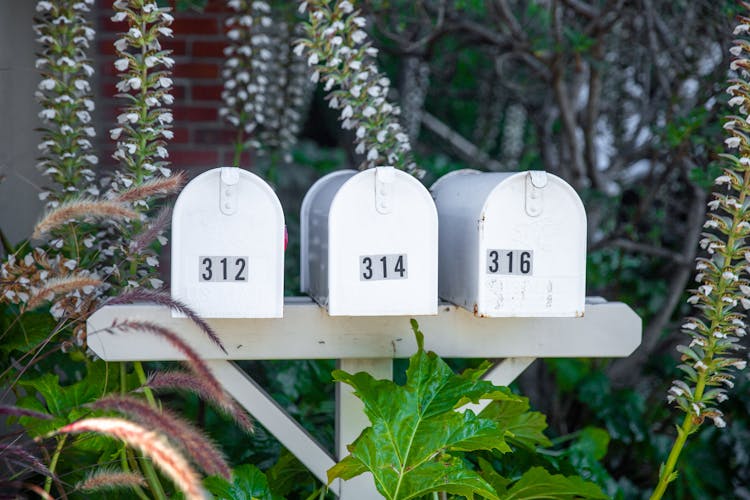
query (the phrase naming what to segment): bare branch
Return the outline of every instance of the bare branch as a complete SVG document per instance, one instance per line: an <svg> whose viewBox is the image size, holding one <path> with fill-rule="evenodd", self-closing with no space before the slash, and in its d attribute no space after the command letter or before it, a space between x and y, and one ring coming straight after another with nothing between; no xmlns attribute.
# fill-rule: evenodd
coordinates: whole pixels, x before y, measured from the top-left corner
<svg viewBox="0 0 750 500"><path fill-rule="evenodd" d="M467 162L491 171L499 171L503 170L502 163L492 159L475 145L466 139L430 113L423 111L422 116L422 122L425 127L445 141Z"/></svg>

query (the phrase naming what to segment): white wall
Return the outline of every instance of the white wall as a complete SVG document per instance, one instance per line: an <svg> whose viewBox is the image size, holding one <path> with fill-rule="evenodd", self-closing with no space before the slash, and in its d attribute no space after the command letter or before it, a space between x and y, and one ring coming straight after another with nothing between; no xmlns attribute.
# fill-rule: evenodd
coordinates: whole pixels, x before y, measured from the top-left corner
<svg viewBox="0 0 750 500"><path fill-rule="evenodd" d="M40 126L37 116L39 108L33 95L39 78L34 66L36 48L32 26L35 2L31 0L0 0L0 176L5 178L0 183L0 228L13 244L28 236L42 209L42 204L38 199L39 186L44 183L36 168L37 146L40 136L33 129Z"/></svg>

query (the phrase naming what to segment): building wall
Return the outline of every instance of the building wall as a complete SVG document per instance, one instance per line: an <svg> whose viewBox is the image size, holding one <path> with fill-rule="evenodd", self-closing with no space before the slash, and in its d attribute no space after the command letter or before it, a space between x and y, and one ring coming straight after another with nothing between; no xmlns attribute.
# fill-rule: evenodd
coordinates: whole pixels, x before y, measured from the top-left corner
<svg viewBox="0 0 750 500"><path fill-rule="evenodd" d="M38 198L39 187L43 181L36 168L37 146L40 136L33 130L40 125L37 116L39 108L33 95L39 79L34 67L35 57L35 38L32 28L32 24L35 2L30 0L0 0L0 177L4 177L0 184L0 228L10 241L15 244L28 237L42 210L42 203Z"/></svg>

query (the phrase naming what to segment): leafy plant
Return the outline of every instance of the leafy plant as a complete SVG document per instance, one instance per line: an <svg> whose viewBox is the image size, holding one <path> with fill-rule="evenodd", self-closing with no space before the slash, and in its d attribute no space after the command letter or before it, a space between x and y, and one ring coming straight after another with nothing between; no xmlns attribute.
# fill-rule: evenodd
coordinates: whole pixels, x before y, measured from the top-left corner
<svg viewBox="0 0 750 500"><path fill-rule="evenodd" d="M509 489L505 488L512 481L502 477L486 465L481 474L466 459L472 452L483 450L504 453L512 452L510 441L525 447L547 442L541 431L546 425L538 415L526 412L528 405L524 399L511 393L507 388L496 386L480 378L490 366L488 362L457 375L436 353L424 351L424 336L413 319L412 326L419 350L411 357L403 387L387 380L377 380L367 373L350 374L340 370L334 371L334 379L354 387L355 395L363 401L365 412L371 423L349 447L350 454L328 471L329 482L339 478L346 480L366 472L372 472L377 490L387 498L403 500L419 497L432 492L445 492L472 498L477 494L489 499L507 498L532 498L524 495L526 490L551 494L555 491L566 491L571 495L583 495L595 498L604 498L598 487L583 480L552 476L543 471L530 470ZM472 410L456 411L467 403L478 403L480 399L489 399L498 404L477 416ZM528 486L543 477L545 481L537 488Z"/></svg>

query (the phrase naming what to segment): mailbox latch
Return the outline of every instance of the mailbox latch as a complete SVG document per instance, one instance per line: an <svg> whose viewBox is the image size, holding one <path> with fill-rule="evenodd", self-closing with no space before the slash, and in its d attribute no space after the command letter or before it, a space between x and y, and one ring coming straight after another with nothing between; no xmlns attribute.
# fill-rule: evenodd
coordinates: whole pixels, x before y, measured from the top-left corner
<svg viewBox="0 0 750 500"><path fill-rule="evenodd" d="M546 171L538 171L532 170L527 173L525 195L525 211L529 216L534 217L541 215L543 208L543 189L547 184L548 180Z"/></svg>
<svg viewBox="0 0 750 500"><path fill-rule="evenodd" d="M225 215L232 215L236 212L238 200L237 187L239 183L240 175L238 167L222 167L220 175L220 210Z"/></svg>
<svg viewBox="0 0 750 500"><path fill-rule="evenodd" d="M377 212L381 214L388 214L392 212L393 208L393 188L395 180L395 167L376 167L375 178L375 202Z"/></svg>

